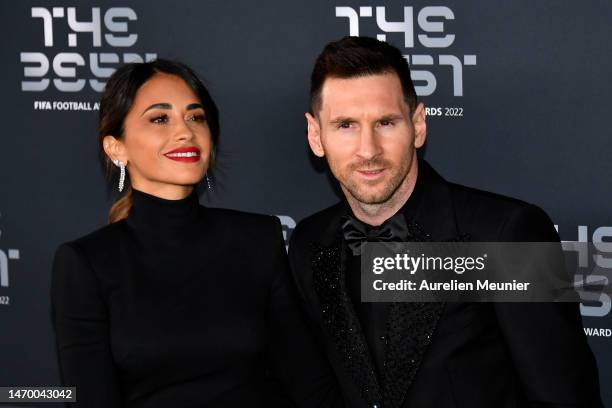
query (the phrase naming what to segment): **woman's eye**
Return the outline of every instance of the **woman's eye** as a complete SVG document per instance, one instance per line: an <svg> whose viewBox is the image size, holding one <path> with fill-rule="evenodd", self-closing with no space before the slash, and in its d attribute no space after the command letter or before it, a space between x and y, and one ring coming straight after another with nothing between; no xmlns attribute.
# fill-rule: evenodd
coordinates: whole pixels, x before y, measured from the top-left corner
<svg viewBox="0 0 612 408"><path fill-rule="evenodd" d="M195 122L205 122L206 120L206 116L203 114L197 114L189 117L189 120L191 120Z"/></svg>
<svg viewBox="0 0 612 408"><path fill-rule="evenodd" d="M163 115L156 116L151 119L151 123L160 124L167 123L168 119L168 116L165 114L161 114Z"/></svg>

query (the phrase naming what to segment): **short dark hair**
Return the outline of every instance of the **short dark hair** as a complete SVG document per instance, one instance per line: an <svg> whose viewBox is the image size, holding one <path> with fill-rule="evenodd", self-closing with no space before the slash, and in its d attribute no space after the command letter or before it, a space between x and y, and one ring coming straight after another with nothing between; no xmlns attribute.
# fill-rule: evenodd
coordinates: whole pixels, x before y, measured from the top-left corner
<svg viewBox="0 0 612 408"><path fill-rule="evenodd" d="M350 78L389 73L397 74L401 83L404 96L406 102L412 113L416 109L417 97L410 73L410 69L407 61L398 48L386 43L370 37L347 37L328 43L316 60L311 76L310 103L311 113L315 114L321 109L321 91L326 78Z"/></svg>

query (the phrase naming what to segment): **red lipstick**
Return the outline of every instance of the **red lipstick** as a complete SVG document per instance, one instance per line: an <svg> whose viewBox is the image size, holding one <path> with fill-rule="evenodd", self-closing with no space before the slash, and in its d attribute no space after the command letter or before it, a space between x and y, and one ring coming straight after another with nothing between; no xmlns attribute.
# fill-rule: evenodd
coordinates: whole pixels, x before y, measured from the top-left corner
<svg viewBox="0 0 612 408"><path fill-rule="evenodd" d="M176 149L175 149L164 154L164 156L172 160L182 162L186 162L190 163L197 162L201 159L201 154L200 150L194 147L181 147Z"/></svg>

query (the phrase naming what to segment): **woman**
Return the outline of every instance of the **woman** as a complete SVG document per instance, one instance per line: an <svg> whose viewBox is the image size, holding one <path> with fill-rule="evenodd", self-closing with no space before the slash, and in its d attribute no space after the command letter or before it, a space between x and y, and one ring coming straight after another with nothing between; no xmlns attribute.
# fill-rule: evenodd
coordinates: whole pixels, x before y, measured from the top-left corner
<svg viewBox="0 0 612 408"><path fill-rule="evenodd" d="M58 248L54 261L52 285L53 316L63 382L68 386L77 386L77 407L262 407L290 405L289 398L298 406L336 405L336 387L325 362L321 359L303 322L290 281L280 223L273 217L199 206L196 187L213 164L219 136L218 110L198 77L186 65L161 59L152 62L129 64L117 70L108 82L101 102L99 140L106 168L119 174L119 188L124 194L111 208L109 225Z"/></svg>

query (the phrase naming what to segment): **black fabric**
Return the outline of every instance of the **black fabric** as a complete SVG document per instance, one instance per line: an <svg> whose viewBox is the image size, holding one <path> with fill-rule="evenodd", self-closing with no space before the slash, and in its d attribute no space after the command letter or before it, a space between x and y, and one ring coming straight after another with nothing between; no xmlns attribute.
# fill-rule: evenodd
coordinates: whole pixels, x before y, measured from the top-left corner
<svg viewBox="0 0 612 408"><path fill-rule="evenodd" d="M341 226L343 237L347 247L346 255L346 288L354 310L369 349L369 353L376 373L381 395L385 393L382 389L390 387L389 382L397 383L396 379L389 379L385 382L385 364L394 364L396 356L386 356L392 329L388 321L390 302L361 302L361 245L364 241L377 242L427 241L431 239L414 220L416 210L422 197L423 187L423 178L418 178L409 199L399 211L379 226L372 226L362 222L356 218L347 202L343 202L346 213L342 218ZM393 314L398 312L394 307Z"/></svg>
<svg viewBox="0 0 612 408"><path fill-rule="evenodd" d="M384 408L439 408L467 407L471 408L550 407L601 407L597 367L583 330L578 305L574 303L393 303L386 312L385 359L381 374L365 384L376 384ZM355 380L364 376L355 370L374 370L381 348L377 344L359 352L366 357L359 366L346 361L353 355L343 351L345 347L372 343L370 331L379 334L381 314L359 312L361 306L347 307L340 302L347 300L357 305L354 284L341 285L343 272L354 267L354 260L341 255L350 253L341 229L347 203L340 203L301 221L292 234L289 255L293 275L313 326L326 351L342 389L348 407L371 407L374 400L363 392L363 384ZM424 161L420 159L418 179L414 191L403 210L414 241L537 242L559 241L558 236L548 216L538 207L521 201L447 182ZM354 322L344 327L336 321Z"/></svg>
<svg viewBox="0 0 612 408"><path fill-rule="evenodd" d="M60 246L55 257L52 282L53 321L56 332L63 383L77 388L77 402L70 407L143 407L208 407L335 406L342 404L333 375L306 323L289 273L281 227L278 218L200 206L195 192L183 200L169 201L134 190L132 209L128 218L107 226L84 237Z"/></svg>
<svg viewBox="0 0 612 408"><path fill-rule="evenodd" d="M349 252L346 259L346 286L348 294L366 340L374 365L379 383L380 383L385 359L385 347L387 339L387 330L386 323L388 312L389 302L361 302L361 270L360 256L356 256Z"/></svg>
<svg viewBox="0 0 612 408"><path fill-rule="evenodd" d="M342 255L339 247L333 247L325 248L321 247L315 249L315 254L312 259L313 273L313 284L320 302L321 323L326 330L336 353L340 354L340 362L346 375L350 377L352 383L361 397L371 406L380 404L383 398L381 388L374 367L371 354L362 332L359 320L353 308L353 304L350 300L345 285L344 272ZM353 406L348 402L346 406Z"/></svg>
<svg viewBox="0 0 612 408"><path fill-rule="evenodd" d="M379 226L372 226L362 222L353 216L349 215L345 216L342 225L342 229L345 243L351 251L352 255L356 256L361 254L361 246L363 242L402 242L408 239L408 227L404 217L400 212L387 220Z"/></svg>

